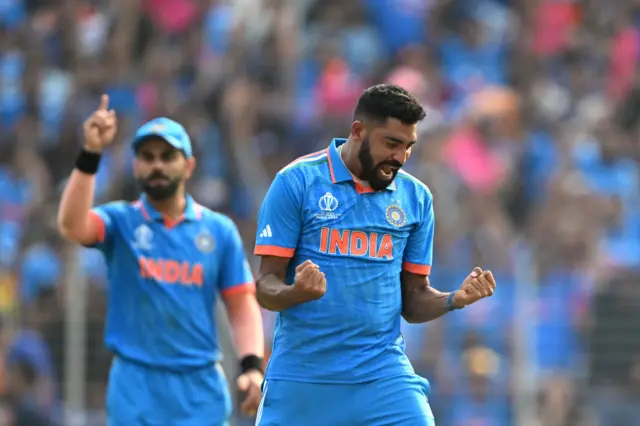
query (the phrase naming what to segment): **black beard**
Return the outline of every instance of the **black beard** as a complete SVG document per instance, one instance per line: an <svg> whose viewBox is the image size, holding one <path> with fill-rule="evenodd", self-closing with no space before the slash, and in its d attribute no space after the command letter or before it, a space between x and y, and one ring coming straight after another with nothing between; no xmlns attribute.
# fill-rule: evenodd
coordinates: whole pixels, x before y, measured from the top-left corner
<svg viewBox="0 0 640 426"><path fill-rule="evenodd" d="M168 180L168 183L163 185L149 185L150 181L157 178L164 178L164 176L152 175L145 179L138 179L138 183L141 187L144 193L151 199L155 201L162 201L166 200L170 198L177 192L179 185L179 180Z"/></svg>
<svg viewBox="0 0 640 426"><path fill-rule="evenodd" d="M358 158L362 167L364 180L367 181L373 190L378 191L385 189L392 184L401 165L394 161L383 161L376 165L373 164L373 157L371 156L369 139L367 137L363 142L358 153ZM380 167L386 165L398 168L394 169L392 177L387 180L381 179L376 172Z"/></svg>

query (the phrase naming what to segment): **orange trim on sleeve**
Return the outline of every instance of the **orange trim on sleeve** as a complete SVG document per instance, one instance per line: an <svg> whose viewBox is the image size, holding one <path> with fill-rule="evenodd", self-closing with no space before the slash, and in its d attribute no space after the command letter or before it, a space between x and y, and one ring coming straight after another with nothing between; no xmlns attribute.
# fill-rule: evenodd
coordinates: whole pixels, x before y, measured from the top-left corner
<svg viewBox="0 0 640 426"><path fill-rule="evenodd" d="M106 226L104 221L100 215L96 211L90 210L89 215L90 219L96 227L97 231L97 242L101 243L105 241L106 235Z"/></svg>
<svg viewBox="0 0 640 426"><path fill-rule="evenodd" d="M401 268L411 273L418 275L423 275L427 276L430 274L431 266L432 265L422 265L408 262L404 261Z"/></svg>
<svg viewBox="0 0 640 426"><path fill-rule="evenodd" d="M247 283L244 283L225 289L221 291L221 295L225 298L240 294L252 293L252 294L256 292L256 288L255 283L251 282Z"/></svg>
<svg viewBox="0 0 640 426"><path fill-rule="evenodd" d="M271 245L256 245L254 252L255 255L264 256L272 256L288 258L292 258L295 252L295 249Z"/></svg>

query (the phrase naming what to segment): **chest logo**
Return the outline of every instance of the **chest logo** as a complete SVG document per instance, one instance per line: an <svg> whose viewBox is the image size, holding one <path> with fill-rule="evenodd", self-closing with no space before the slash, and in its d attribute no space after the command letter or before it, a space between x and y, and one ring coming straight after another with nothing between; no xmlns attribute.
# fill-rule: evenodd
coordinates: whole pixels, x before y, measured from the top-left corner
<svg viewBox="0 0 640 426"><path fill-rule="evenodd" d="M202 231L202 232L198 234L195 238L194 242L198 250L203 253L211 253L215 248L215 242L212 236L206 231Z"/></svg>
<svg viewBox="0 0 640 426"><path fill-rule="evenodd" d="M134 232L134 241L133 243L135 248L142 250L150 250L152 247L153 233L147 225L143 224L136 228Z"/></svg>
<svg viewBox="0 0 640 426"><path fill-rule="evenodd" d="M406 215L402 208L398 205L392 204L387 207L386 212L386 218L389 223L393 226L399 228L405 225L406 221Z"/></svg>
<svg viewBox="0 0 640 426"><path fill-rule="evenodd" d="M320 235L319 252L335 255L348 256L361 256L379 259L393 259L393 237L389 234L379 234L375 232L365 232L357 230L342 229L342 230L325 227L322 227Z"/></svg>
<svg viewBox="0 0 640 426"><path fill-rule="evenodd" d="M339 203L337 198L330 192L326 192L323 196L320 197L318 201L318 205L320 212L316 216L316 218L325 220L336 219L341 215L334 212L338 207Z"/></svg>

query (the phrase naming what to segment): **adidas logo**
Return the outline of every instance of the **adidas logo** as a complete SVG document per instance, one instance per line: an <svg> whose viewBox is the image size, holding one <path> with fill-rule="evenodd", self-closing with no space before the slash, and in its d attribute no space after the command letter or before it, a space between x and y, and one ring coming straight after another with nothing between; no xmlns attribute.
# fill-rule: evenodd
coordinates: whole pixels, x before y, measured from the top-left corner
<svg viewBox="0 0 640 426"><path fill-rule="evenodd" d="M272 231L270 225L268 224L262 231L259 235L260 238L267 238L272 237Z"/></svg>

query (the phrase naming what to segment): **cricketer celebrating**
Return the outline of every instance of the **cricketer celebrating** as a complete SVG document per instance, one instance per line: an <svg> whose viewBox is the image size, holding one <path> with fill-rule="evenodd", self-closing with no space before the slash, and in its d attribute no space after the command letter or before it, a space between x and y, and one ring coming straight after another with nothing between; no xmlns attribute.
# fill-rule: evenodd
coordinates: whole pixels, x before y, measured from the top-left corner
<svg viewBox="0 0 640 426"><path fill-rule="evenodd" d="M134 173L144 192L136 203L118 201L92 208L95 178L103 149L111 143L118 129L115 111L108 109L108 97L103 95L100 106L84 123L84 144L61 200L58 215L59 232L68 240L101 250L108 264L109 298L105 336L105 344L115 355L111 369L107 400L108 425L113 426L215 426L228 424L232 408L228 387L220 365L221 353L214 321L214 305L217 297L222 296L227 310L242 371L236 383L247 395L241 406L246 413L255 414L261 397L263 342L261 315L255 297L255 287L237 228L230 218L201 206L185 193L185 183L193 173L195 165L190 139L181 124L166 118L157 118L143 125L137 132L132 144L135 155L133 166Z"/></svg>
<svg viewBox="0 0 640 426"><path fill-rule="evenodd" d="M430 286L428 277L431 269L434 226L432 195L425 185L401 169L409 157L417 138L416 124L424 118L425 112L413 96L398 86L380 85L367 89L359 99L348 139L334 139L327 149L302 157L284 168L276 176L260 209L255 254L262 256L257 287L258 301L267 309L278 312L273 347L256 424L260 426L410 426L435 425L428 401L429 382L415 374L404 352L405 343L400 331L401 316L411 323L427 322L493 294L495 283L492 273L475 267L456 292L442 293Z"/></svg>

